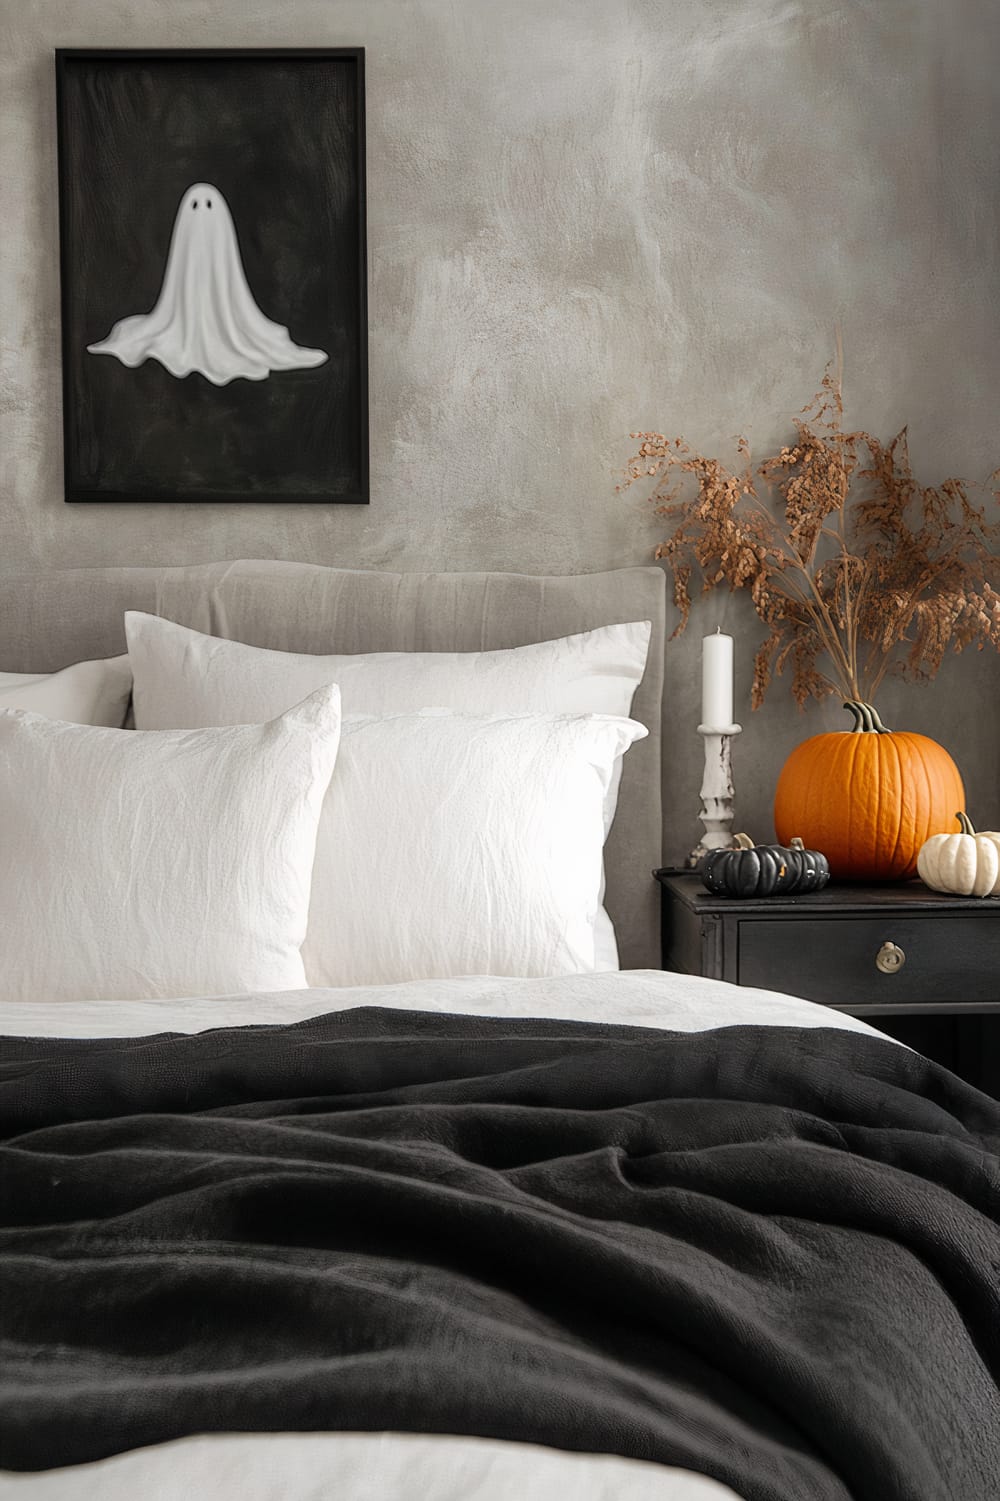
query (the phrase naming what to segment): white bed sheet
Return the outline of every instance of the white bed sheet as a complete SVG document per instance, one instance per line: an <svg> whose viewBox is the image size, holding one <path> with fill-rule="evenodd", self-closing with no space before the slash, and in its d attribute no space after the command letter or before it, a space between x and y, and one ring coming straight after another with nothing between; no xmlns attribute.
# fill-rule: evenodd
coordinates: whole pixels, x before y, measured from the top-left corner
<svg viewBox="0 0 1000 1501"><path fill-rule="evenodd" d="M0 1501L335 1501L548 1501L561 1495L577 1501L735 1501L732 1489L689 1471L602 1455L577 1455L530 1445L455 1436L336 1434L205 1435L134 1451L92 1464L32 1474L0 1473ZM830 1026L873 1033L868 1024L798 998L654 970L525 980L478 977L361 988L112 1003L19 1003L0 1006L0 1035L88 1037L152 1035L164 1031L196 1032L219 1026L291 1022L362 1005L482 1015L561 1018L695 1031L735 1024Z"/></svg>
<svg viewBox="0 0 1000 1501"><path fill-rule="evenodd" d="M191 1033L213 1028L248 1024L291 1023L330 1012L366 1006L444 1013L572 1019L689 1031L742 1023L840 1027L874 1033L867 1023L797 997L695 977L650 970L634 970L531 979L483 977L414 981L392 985L126 1002L34 1002L0 1003L0 1035L92 1038L149 1035L168 1030Z"/></svg>

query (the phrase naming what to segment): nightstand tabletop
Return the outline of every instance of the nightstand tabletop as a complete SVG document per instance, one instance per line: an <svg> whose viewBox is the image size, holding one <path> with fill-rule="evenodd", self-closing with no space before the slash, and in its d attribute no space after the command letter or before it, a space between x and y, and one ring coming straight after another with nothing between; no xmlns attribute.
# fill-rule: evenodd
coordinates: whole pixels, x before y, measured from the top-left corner
<svg viewBox="0 0 1000 1501"><path fill-rule="evenodd" d="M800 912L806 910L819 913L833 912L842 913L879 911L946 912L962 911L1000 918L1000 896L983 898L952 896L932 891L920 881L864 885L849 883L831 884L820 892L746 899L716 895L707 891L696 873L671 869L653 871L654 877L678 899L698 913L733 913L737 908L743 916Z"/></svg>

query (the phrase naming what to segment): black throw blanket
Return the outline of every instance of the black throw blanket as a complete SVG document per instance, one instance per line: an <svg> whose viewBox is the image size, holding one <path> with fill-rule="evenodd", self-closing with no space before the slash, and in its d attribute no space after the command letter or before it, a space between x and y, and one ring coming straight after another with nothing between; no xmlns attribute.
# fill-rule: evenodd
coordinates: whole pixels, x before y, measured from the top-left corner
<svg viewBox="0 0 1000 1501"><path fill-rule="evenodd" d="M359 1009L293 1025L112 1041L5 1040L0 1046L2 1365L0 1384L0 1465L24 1471L77 1462L209 1430L399 1430L477 1435L651 1459L708 1473L751 1501L990 1501L1000 1496L1000 1106L935 1065L889 1042L838 1030L738 1026L692 1035L568 1022L503 1020Z"/></svg>

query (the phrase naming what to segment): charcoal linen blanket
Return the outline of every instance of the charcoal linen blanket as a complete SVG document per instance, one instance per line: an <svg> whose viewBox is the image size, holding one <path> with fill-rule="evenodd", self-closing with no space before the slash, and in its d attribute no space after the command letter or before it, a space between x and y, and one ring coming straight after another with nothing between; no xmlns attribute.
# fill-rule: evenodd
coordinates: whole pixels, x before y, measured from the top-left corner
<svg viewBox="0 0 1000 1501"><path fill-rule="evenodd" d="M502 1020L361 1008L300 1023L112 1041L9 1039L0 1044L2 1367L0 1374L0 1465L20 1471L72 1464L196 1431L398 1430L482 1435L657 1460L713 1475L751 1501L985 1501L1000 1494L1000 1106L918 1056L874 1037L826 1029L738 1026L689 1035L573 1022Z"/></svg>

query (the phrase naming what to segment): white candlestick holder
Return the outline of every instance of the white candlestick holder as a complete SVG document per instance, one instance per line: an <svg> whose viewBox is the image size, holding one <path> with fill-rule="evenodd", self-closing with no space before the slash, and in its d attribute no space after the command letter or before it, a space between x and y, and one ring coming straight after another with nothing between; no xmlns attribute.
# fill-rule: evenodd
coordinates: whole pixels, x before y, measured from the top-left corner
<svg viewBox="0 0 1000 1501"><path fill-rule="evenodd" d="M698 726L698 732L704 739L704 773L700 794L702 806L700 816L705 831L699 843L690 853L686 864L693 869L712 850L736 847L732 829L734 814L734 793L731 762L731 743L734 736L742 732L742 728L738 723L725 727Z"/></svg>

